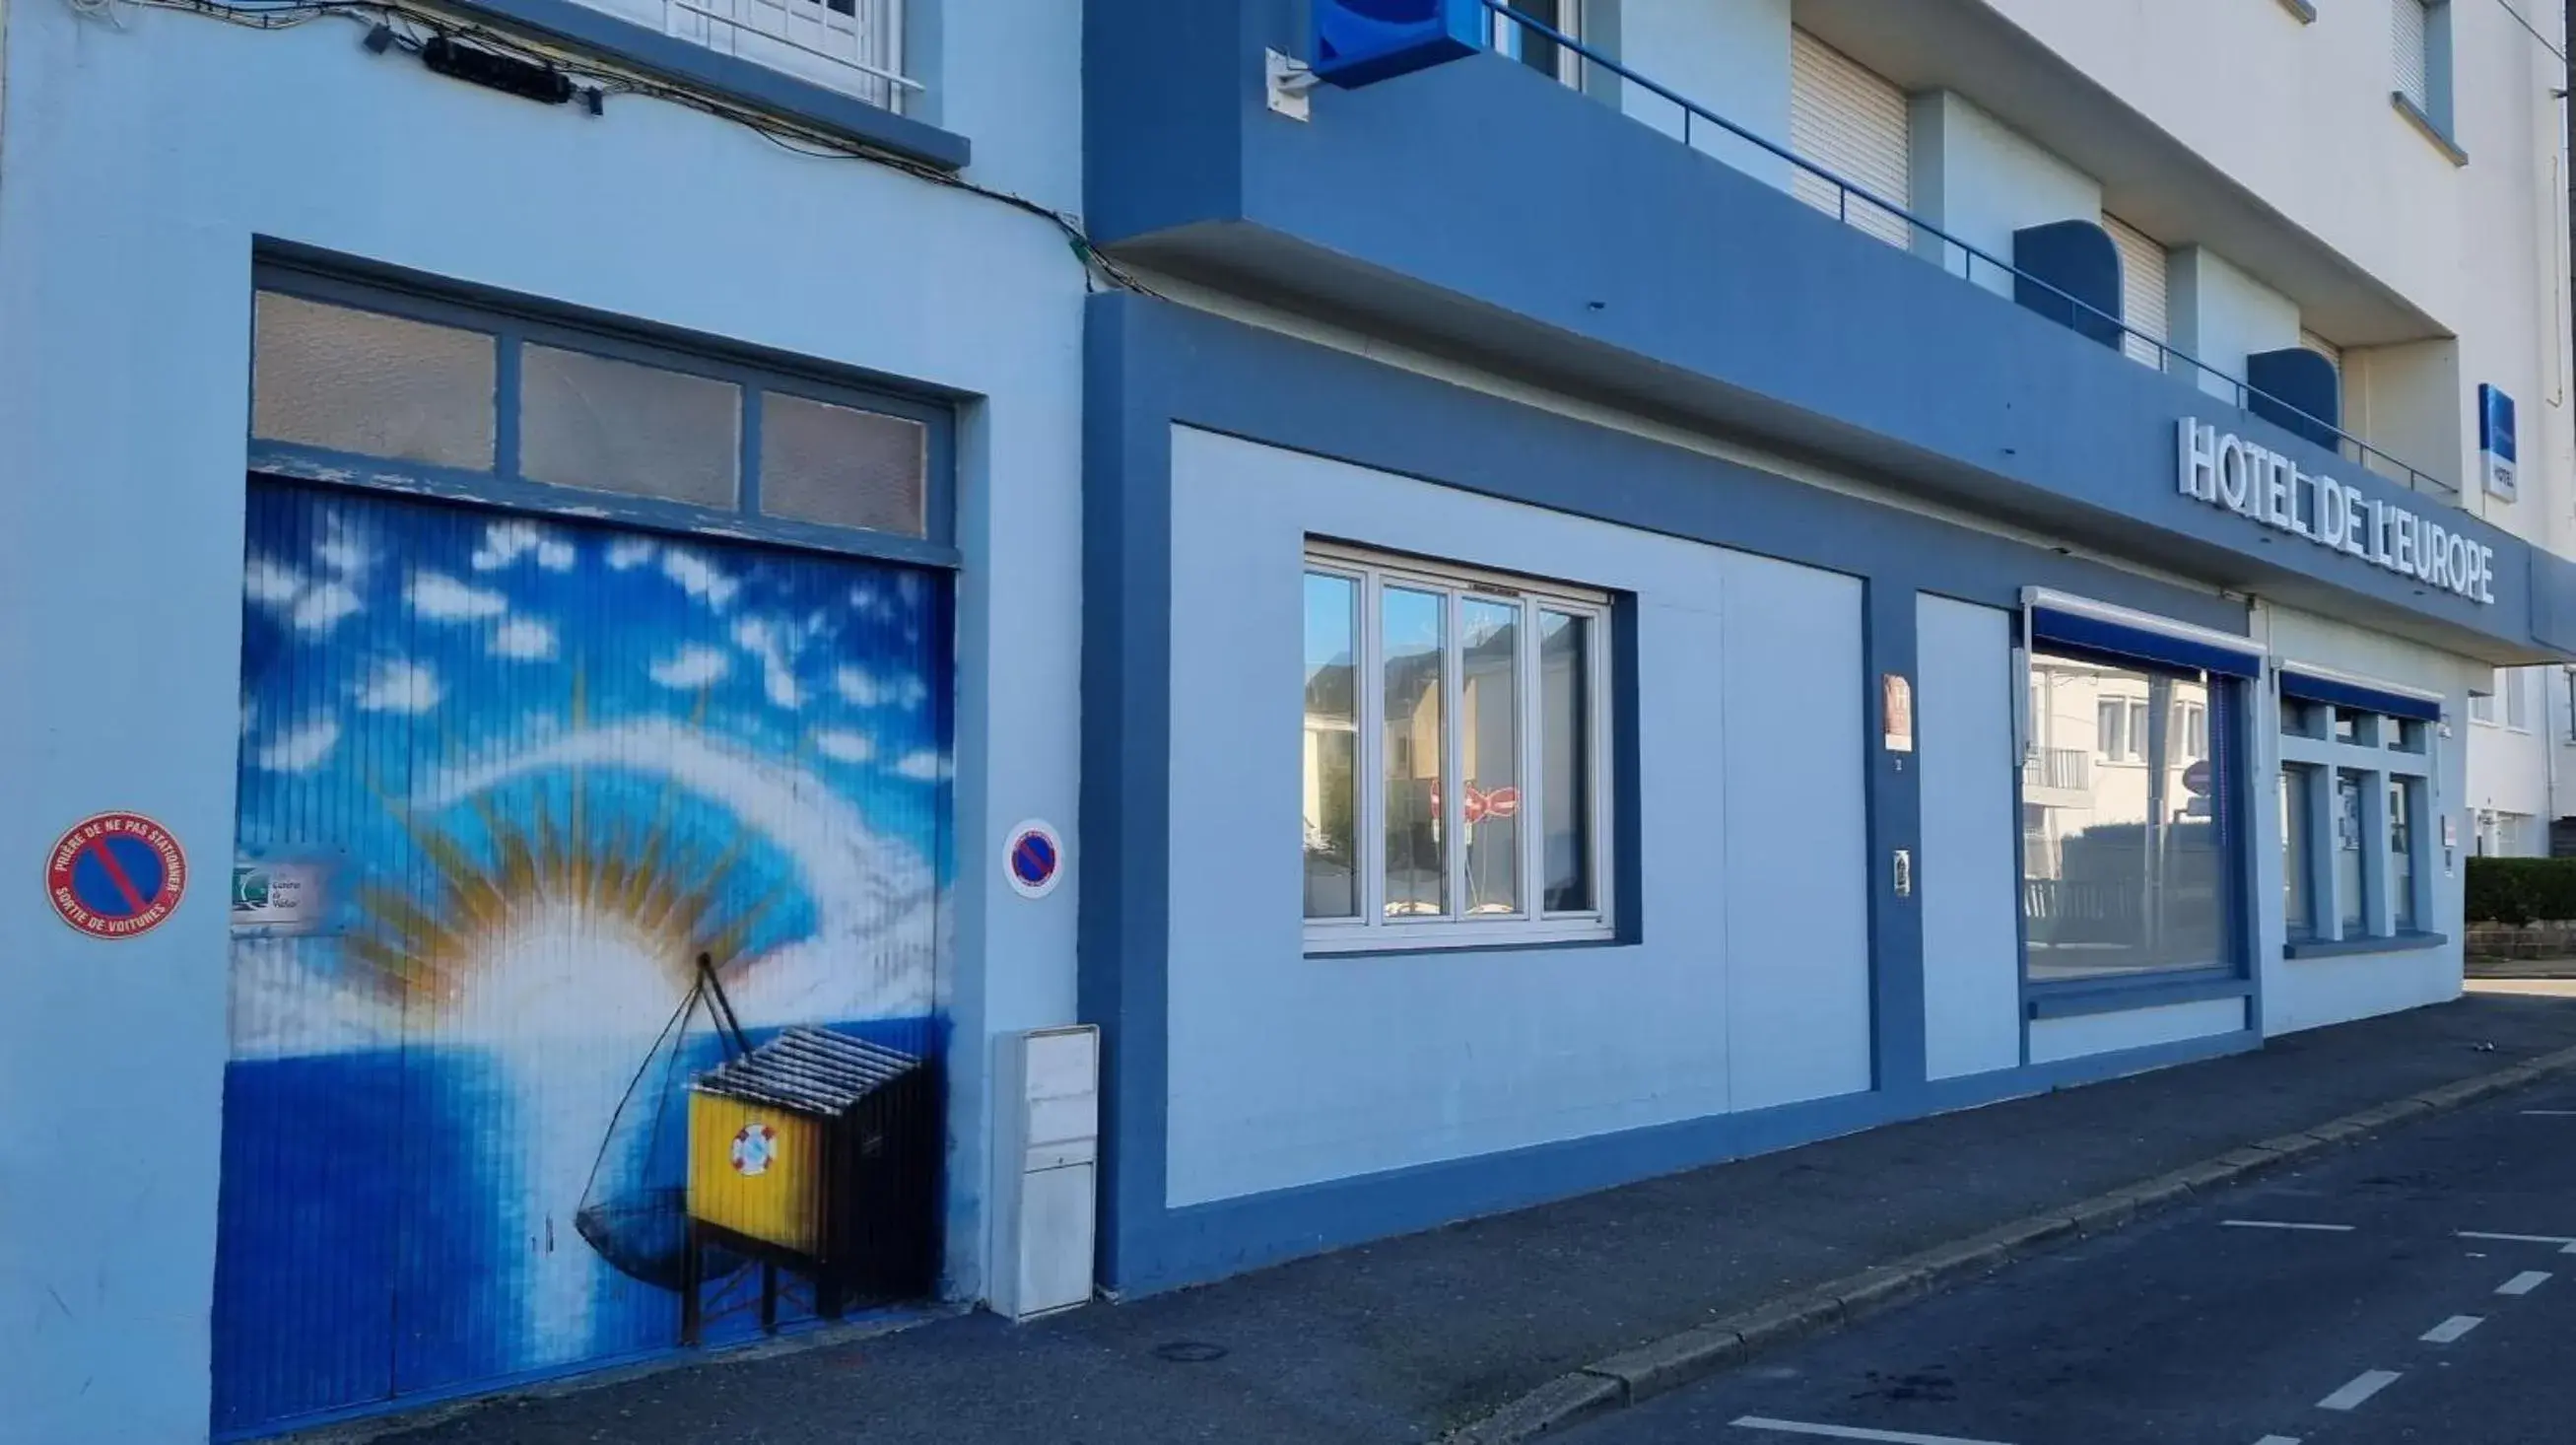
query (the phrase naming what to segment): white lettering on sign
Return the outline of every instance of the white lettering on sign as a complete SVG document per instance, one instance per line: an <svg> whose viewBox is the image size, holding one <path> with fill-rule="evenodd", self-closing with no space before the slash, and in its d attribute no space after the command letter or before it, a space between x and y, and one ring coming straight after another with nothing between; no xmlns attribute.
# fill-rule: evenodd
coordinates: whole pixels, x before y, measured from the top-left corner
<svg viewBox="0 0 2576 1445"><path fill-rule="evenodd" d="M2178 420L2178 489L2185 495L2482 604L2493 604L2493 548L2397 505L2365 498L2359 488L2299 468L2292 458L2187 417Z"/></svg>

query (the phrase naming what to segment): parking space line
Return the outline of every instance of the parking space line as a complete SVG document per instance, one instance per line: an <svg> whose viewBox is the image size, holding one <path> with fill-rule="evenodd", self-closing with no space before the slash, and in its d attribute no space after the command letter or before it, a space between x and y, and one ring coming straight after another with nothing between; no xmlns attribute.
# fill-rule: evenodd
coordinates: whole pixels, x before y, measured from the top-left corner
<svg viewBox="0 0 2576 1445"><path fill-rule="evenodd" d="M2497 1288L2495 1292L2500 1295L2519 1296L2528 1294L2552 1277L2548 1272L2526 1271L2518 1274Z"/></svg>
<svg viewBox="0 0 2576 1445"><path fill-rule="evenodd" d="M1875 1442L1885 1445L2002 1445L2002 1442L1791 1421L1752 1416L1736 1418L1731 1424L1736 1428L1815 1437Z"/></svg>
<svg viewBox="0 0 2576 1445"><path fill-rule="evenodd" d="M2400 1371L2372 1370L2364 1372L2317 1403L2317 1408L2347 1412L2355 1409L2400 1377Z"/></svg>
<svg viewBox="0 0 2576 1445"><path fill-rule="evenodd" d="M2483 1317L2459 1315L2451 1317L2419 1337L2422 1342L2438 1344L2449 1344L2457 1341L2483 1322Z"/></svg>
<svg viewBox="0 0 2576 1445"><path fill-rule="evenodd" d="M2455 1237L2490 1241L2549 1244L2564 1246L2576 1246L2576 1237L2473 1231L2455 1231Z"/></svg>
<svg viewBox="0 0 2576 1445"><path fill-rule="evenodd" d="M2225 1227L2322 1232L2352 1232L2356 1226L2345 1224L2241 1219L2226 1219L2219 1222Z"/></svg>

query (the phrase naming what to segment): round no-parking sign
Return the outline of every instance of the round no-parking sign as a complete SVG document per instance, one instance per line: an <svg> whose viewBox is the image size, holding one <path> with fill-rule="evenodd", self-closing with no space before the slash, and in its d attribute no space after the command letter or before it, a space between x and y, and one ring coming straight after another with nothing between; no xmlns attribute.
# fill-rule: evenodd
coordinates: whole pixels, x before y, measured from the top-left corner
<svg viewBox="0 0 2576 1445"><path fill-rule="evenodd" d="M174 835L150 818L130 812L107 812L88 817L65 832L47 855L46 886L49 901L68 926L96 938L120 940L139 936L165 922L184 896L188 877L185 855Z"/></svg>
<svg viewBox="0 0 2576 1445"><path fill-rule="evenodd" d="M1042 820L1028 820L1012 829L1006 839L1003 858L1007 879L1014 890L1024 898L1042 898L1052 891L1060 878L1063 861L1062 844L1054 829Z"/></svg>

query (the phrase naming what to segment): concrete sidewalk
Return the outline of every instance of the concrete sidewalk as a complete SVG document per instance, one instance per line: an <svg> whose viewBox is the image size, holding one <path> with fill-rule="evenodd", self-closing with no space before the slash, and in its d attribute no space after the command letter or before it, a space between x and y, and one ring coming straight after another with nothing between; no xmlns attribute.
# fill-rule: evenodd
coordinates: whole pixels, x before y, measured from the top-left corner
<svg viewBox="0 0 2576 1445"><path fill-rule="evenodd" d="M790 1442L1297 1442L1428 1441L1594 1361L1832 1280L2325 1121L2576 1046L2576 998L2481 994L2438 1008L2280 1039L2254 1053L1888 1128L1287 1265L1202 1289L1081 1311L1020 1329L980 1315L814 1350L667 1370L588 1389L499 1401L389 1436L410 1445L786 1445Z"/></svg>

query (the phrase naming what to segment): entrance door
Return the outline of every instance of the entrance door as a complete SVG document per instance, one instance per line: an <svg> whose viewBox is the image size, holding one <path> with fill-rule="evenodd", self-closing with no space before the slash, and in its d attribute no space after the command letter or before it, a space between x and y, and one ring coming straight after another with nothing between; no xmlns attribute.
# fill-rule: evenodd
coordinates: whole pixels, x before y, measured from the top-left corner
<svg viewBox="0 0 2576 1445"><path fill-rule="evenodd" d="M685 1008L697 955L710 954L753 1040L788 1024L825 1024L925 1057L935 1053L949 851L949 598L944 577L889 564L638 533L373 494L254 480L250 491L231 1012L215 1329L217 1433L234 1437L404 1398L458 1393L671 1348L677 1340L686 1083L722 1055L706 1013Z"/></svg>

